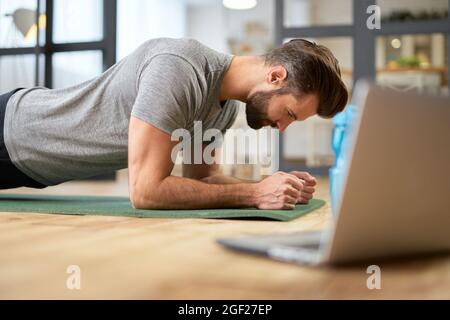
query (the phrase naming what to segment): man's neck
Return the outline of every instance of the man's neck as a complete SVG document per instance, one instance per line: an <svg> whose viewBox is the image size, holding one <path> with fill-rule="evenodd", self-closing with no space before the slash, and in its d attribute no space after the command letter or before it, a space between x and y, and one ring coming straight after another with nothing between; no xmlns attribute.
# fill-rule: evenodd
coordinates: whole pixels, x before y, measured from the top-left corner
<svg viewBox="0 0 450 320"><path fill-rule="evenodd" d="M245 102L257 84L261 82L265 75L266 69L263 58L258 56L235 56L232 61L231 64L224 77L221 85L220 96L220 100L222 101L230 99L238 100Z"/></svg>

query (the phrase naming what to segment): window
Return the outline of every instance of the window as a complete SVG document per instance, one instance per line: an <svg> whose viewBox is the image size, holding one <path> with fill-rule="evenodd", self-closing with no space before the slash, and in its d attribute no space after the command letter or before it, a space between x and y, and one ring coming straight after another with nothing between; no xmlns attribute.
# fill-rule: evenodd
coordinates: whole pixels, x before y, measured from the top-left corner
<svg viewBox="0 0 450 320"><path fill-rule="evenodd" d="M424 92L437 94L442 93L446 94L448 87L448 40L445 34L439 33L431 34L408 34L381 36L377 37L376 42L376 79L378 84L392 87L404 90L414 90L420 92Z"/></svg>
<svg viewBox="0 0 450 320"><path fill-rule="evenodd" d="M89 42L101 41L103 38L103 0L54 0L54 26L53 39L54 43L66 43Z"/></svg>
<svg viewBox="0 0 450 320"><path fill-rule="evenodd" d="M5 92L18 87L43 86L50 88L63 88L87 80L98 75L116 62L116 22L117 0L24 0L0 1L0 66L1 70L0 81L0 92ZM114 175L98 177L94 179L114 178Z"/></svg>
<svg viewBox="0 0 450 320"><path fill-rule="evenodd" d="M337 25L351 25L353 21L352 10L352 0L283 0L284 4L284 19L283 23L284 27L305 27L314 26Z"/></svg>
<svg viewBox="0 0 450 320"><path fill-rule="evenodd" d="M84 51L98 51L102 54L102 59L95 59L96 65L91 68L99 73L113 65L116 59L116 13L117 5L116 0L17 0L17 1L0 1L0 61L3 61L3 67L6 68L5 63L13 60L1 57L8 56L15 56L14 61L20 61L22 55L35 55L35 61L33 68L29 68L31 62L27 62L27 70L33 70L34 84L29 83L29 74L23 74L23 82L21 77L13 82L3 78L0 84L1 89L18 86L43 85L50 88L55 87L53 77L58 74L58 70L54 70L53 63L61 60L52 56L68 52L79 52L80 57L85 57ZM77 80L85 80L97 74L91 73L85 73L85 78L78 76ZM22 75L19 67L13 70L20 76ZM13 64L8 64L7 68L15 68ZM61 88L61 83L56 85Z"/></svg>
<svg viewBox="0 0 450 320"><path fill-rule="evenodd" d="M363 77L372 79L383 85L399 86L405 89L411 88L421 91L448 93L450 88L448 63L449 59L450 20L448 14L449 0L367 0L331 1L285 0L276 2L276 14L277 44L281 44L285 38L313 38L319 42L327 43L337 56L343 66L344 81L351 83ZM369 30L366 24L368 16L366 11L369 6L375 4L379 5L381 12L381 29ZM280 169L286 171L302 169L298 163L291 164L292 152L284 152L285 137L280 139ZM306 165L303 169L318 174L327 174L328 166L320 166L311 168ZM345 39L353 44L333 49L332 48L343 41L338 39ZM400 83L398 75L409 71L408 77L402 75ZM346 74L350 78L345 80Z"/></svg>
<svg viewBox="0 0 450 320"><path fill-rule="evenodd" d="M52 76L53 78L54 88L62 88L74 85L82 82L88 79L90 79L102 73L102 62L103 56L101 51L97 50L98 51L81 51L61 52L53 54L53 72Z"/></svg>

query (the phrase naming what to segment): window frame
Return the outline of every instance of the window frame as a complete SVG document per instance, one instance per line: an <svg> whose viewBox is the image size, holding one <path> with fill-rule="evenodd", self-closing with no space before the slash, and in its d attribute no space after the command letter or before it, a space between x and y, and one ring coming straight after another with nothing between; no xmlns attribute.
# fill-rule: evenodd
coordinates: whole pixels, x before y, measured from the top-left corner
<svg viewBox="0 0 450 320"><path fill-rule="evenodd" d="M53 80L52 78L53 64L52 60L53 54L63 52L89 51L96 50L101 51L103 56L103 72L116 63L116 52L117 42L116 38L117 32L117 0L103 0L103 39L99 41L68 43L53 43L54 0L36 0L36 21L38 21L41 9L41 1L45 1L46 26L45 31L45 39L43 44L39 43L40 31L38 27L36 38L36 45L33 47L7 48L0 48L0 56L13 56L30 54L34 54L36 59L35 76L35 86L42 85L48 88L53 88ZM45 57L44 78L43 84L39 80L39 59L42 54Z"/></svg>

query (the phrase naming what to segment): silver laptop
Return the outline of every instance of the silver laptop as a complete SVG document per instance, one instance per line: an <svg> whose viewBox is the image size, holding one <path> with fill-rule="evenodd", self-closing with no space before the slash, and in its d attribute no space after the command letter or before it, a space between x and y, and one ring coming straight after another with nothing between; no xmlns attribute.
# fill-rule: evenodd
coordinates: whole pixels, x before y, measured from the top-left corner
<svg viewBox="0 0 450 320"><path fill-rule="evenodd" d="M363 81L358 83L355 89L354 99L358 112L350 136L349 160L344 171L343 189L337 205L332 228L320 232L262 235L253 235L217 240L221 244L232 249L263 255L279 260L311 265L328 264L334 265L376 260L388 258L450 251L450 99L446 97L420 95L415 93L400 92L375 86Z"/></svg>

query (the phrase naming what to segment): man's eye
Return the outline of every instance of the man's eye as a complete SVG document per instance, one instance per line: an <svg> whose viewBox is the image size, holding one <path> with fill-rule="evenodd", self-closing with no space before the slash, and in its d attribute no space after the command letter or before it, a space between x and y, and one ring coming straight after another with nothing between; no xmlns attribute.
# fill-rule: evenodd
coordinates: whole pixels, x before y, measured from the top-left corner
<svg viewBox="0 0 450 320"><path fill-rule="evenodd" d="M295 120L296 119L294 114L288 110L287 112L289 117L290 117L290 118Z"/></svg>

